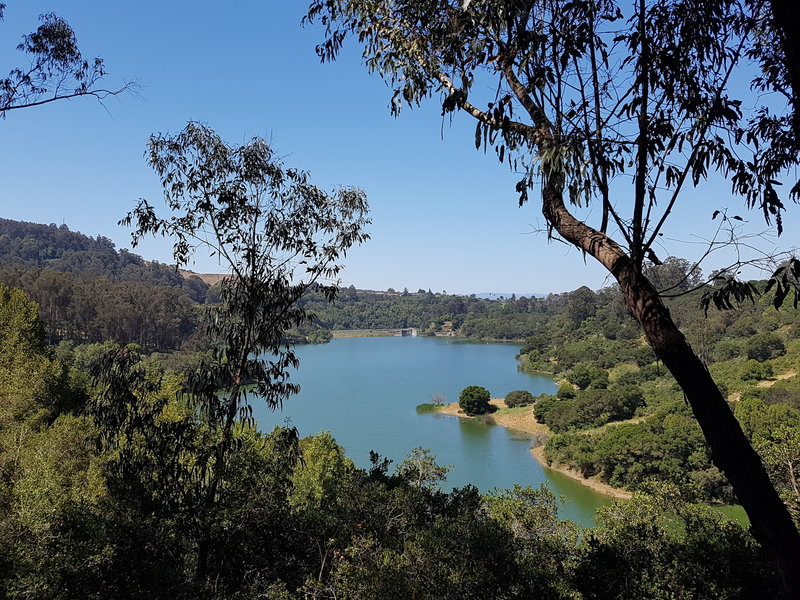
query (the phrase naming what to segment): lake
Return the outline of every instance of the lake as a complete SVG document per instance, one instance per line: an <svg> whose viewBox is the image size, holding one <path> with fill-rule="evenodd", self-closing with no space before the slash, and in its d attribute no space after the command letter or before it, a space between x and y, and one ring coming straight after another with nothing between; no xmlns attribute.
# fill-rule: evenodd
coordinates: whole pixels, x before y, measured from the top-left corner
<svg viewBox="0 0 800 600"><path fill-rule="evenodd" d="M519 372L515 358L519 345L477 343L451 338L405 337L336 338L327 344L300 346L296 349L301 364L291 379L301 385L301 392L288 400L282 411L272 412L255 402L254 415L264 430L288 421L305 436L329 430L353 461L361 467L369 466L369 451L374 450L398 464L416 447L431 449L440 465L453 465L443 489L473 484L484 492L497 488L510 488L516 483L535 486L545 482L556 495L564 499L558 515L589 527L596 508L610 503L610 499L563 475L544 468L530 455L528 438L499 426L485 425L474 420L432 413L418 414L415 406L430 401L434 394L441 394L449 402L457 401L459 392L468 385L479 385L488 389L493 397L502 397L516 389L528 390L535 395L555 392L556 386L550 378Z"/></svg>

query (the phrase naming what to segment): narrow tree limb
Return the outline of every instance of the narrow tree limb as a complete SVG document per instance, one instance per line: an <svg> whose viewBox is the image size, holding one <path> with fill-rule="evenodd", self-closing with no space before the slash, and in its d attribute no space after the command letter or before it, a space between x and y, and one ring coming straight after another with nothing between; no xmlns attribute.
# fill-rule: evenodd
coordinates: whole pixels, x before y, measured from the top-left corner
<svg viewBox="0 0 800 600"><path fill-rule="evenodd" d="M459 105L459 107L476 119L498 130L502 129L503 124L488 113L476 107L467 100L463 100ZM508 128L513 132L521 135L529 139L533 140L536 133L536 129L526 124L511 120L508 123ZM448 91L452 94L458 90L449 78L441 72L437 72L436 77Z"/></svg>

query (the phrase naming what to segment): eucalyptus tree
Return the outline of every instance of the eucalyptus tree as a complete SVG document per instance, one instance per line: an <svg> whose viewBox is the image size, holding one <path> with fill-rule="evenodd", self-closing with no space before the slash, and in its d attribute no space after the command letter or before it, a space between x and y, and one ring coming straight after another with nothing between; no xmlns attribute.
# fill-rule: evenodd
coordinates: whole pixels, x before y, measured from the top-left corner
<svg viewBox="0 0 800 600"><path fill-rule="evenodd" d="M749 64L758 73L783 56L768 36L776 26L768 4L756 0L746 3L679 0L635 0L625 6L611 0L312 0L306 20L323 23L327 36L316 49L322 60L335 60L348 33L360 41L366 66L384 78L392 89L391 112L439 97L443 118L465 115L475 121L475 148L493 149L499 160L521 175L515 188L522 206L537 186L548 232L598 260L617 281L629 312L641 327L650 345L681 386L710 446L715 464L726 474L750 518L754 534L779 564L788 596L800 596L800 536L756 455L704 364L692 350L645 272L646 262L660 263L656 253L672 212L688 190L712 176L728 178L733 191L782 230L781 211L785 208L777 192L780 179L800 161L800 157L785 140L791 123L792 95L756 96L733 82ZM800 276L800 264L782 272L781 293ZM774 93L778 79L765 70L760 91ZM721 214L727 226L736 218ZM596 204L594 213L581 209ZM800 185L791 192L797 199Z"/></svg>
<svg viewBox="0 0 800 600"><path fill-rule="evenodd" d="M106 73L102 58L87 60L81 55L74 31L64 19L52 13L40 16L41 24L34 32L24 35L21 43L16 48L29 56L29 65L12 68L7 77L0 79L0 118L5 118L8 111L22 109L83 96L90 96L100 100L135 89L135 84L128 83L117 89L108 89L99 86ZM0 21L3 17L6 5L0 2Z"/></svg>
<svg viewBox="0 0 800 600"><path fill-rule="evenodd" d="M299 363L291 346L284 342L284 332L305 322L310 317L297 302L312 288L332 300L337 292L337 277L348 249L368 239L365 228L368 224L366 195L356 188L342 187L329 194L311 183L308 173L285 166L265 140L256 138L238 148L229 146L207 126L191 122L177 136L157 135L150 137L147 160L160 178L169 215L163 216L145 199L120 223L135 226L134 245L147 234L165 235L174 241L174 258L178 267L186 265L198 249L217 257L229 276L221 283L220 304L207 311L207 332L214 345L209 357L188 375L182 396L204 424L206 455L196 460L189 476L199 489L208 510L217 500L231 454L236 450L235 428L239 422L252 422L251 395L256 395L274 410L299 388L290 381L289 369ZM200 535L197 576L204 577L210 540L207 529Z"/></svg>

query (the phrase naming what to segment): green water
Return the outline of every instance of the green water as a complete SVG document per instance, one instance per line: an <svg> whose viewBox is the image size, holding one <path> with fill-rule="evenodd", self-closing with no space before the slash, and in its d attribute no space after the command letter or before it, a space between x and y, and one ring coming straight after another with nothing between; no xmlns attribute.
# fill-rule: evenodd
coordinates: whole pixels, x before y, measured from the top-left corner
<svg viewBox="0 0 800 600"><path fill-rule="evenodd" d="M469 385L480 385L487 388L493 397L502 397L512 390L523 389L535 394L554 393L557 386L548 378L519 372L514 357L518 350L516 345L471 343L451 338L389 337L333 339L329 344L297 347L300 366L291 379L301 385L301 393L287 402L283 410L273 413L258 404L255 408L256 417L264 430L288 420L305 436L329 430L359 466L369 465L369 451L374 450L398 463L415 447L430 448L442 465L453 465L445 486L459 487L471 483L483 491L512 487L514 483L536 486L545 482L563 502L559 515L587 526L592 525L595 508L608 504L610 499L594 492L569 478L541 467L529 452L530 439L501 427L434 413L418 413L415 407L439 393L449 402L457 401L460 390Z"/></svg>

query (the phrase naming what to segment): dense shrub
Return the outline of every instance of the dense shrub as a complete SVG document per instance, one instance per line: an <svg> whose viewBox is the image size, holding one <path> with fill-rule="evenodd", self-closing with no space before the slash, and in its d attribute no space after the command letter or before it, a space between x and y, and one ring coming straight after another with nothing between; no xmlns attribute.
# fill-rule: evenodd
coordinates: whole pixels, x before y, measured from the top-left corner
<svg viewBox="0 0 800 600"><path fill-rule="evenodd" d="M620 375L616 381L617 386L636 385L643 383L645 379L640 369L636 371L631 371L625 372Z"/></svg>
<svg viewBox="0 0 800 600"><path fill-rule="evenodd" d="M644 405L644 401L641 390L633 385L608 390L592 389L580 392L572 399L566 399L555 396L545 396L536 403L534 410L537 420L547 425L555 432L561 432L575 428L597 427L609 422L624 420L633 416L637 408Z"/></svg>
<svg viewBox="0 0 800 600"><path fill-rule="evenodd" d="M752 359L746 362L742 372L741 379L746 380L763 380L768 379L774 376L774 371L771 364L763 363Z"/></svg>
<svg viewBox="0 0 800 600"><path fill-rule="evenodd" d="M786 351L784 343L777 335L767 332L763 332L752 336L746 343L746 349L748 358L761 362L784 355Z"/></svg>
<svg viewBox="0 0 800 600"><path fill-rule="evenodd" d="M654 415L645 421L636 423L628 422L589 432L569 431L552 436L545 447L545 456L548 461L569 465L586 476L596 475L613 486L631 489L641 489L653 481L665 481L677 485L688 497L706 501L713 500L728 502L732 500L730 488L722 474L713 466L701 430L691 416L672 413Z"/></svg>
<svg viewBox="0 0 800 600"><path fill-rule="evenodd" d="M506 395L505 400L506 405L511 408L519 406L523 406L533 404L535 400L534 396L529 392L525 390L515 390Z"/></svg>
<svg viewBox="0 0 800 600"><path fill-rule="evenodd" d="M740 340L734 339L723 339L715 344L712 351L712 358L716 361L721 361L739 358L745 354L744 344Z"/></svg>
<svg viewBox="0 0 800 600"><path fill-rule="evenodd" d="M763 390L763 399L766 404L785 404L800 410L800 376L783 380L776 381L774 385Z"/></svg>
<svg viewBox="0 0 800 600"><path fill-rule="evenodd" d="M562 383L559 387L557 393L557 397L563 399L571 399L576 397L576 392L572 384L568 383Z"/></svg>
<svg viewBox="0 0 800 600"><path fill-rule="evenodd" d="M668 491L648 497L637 496L632 502L619 502L598 512L598 527L589 532L585 546L587 559L576 566L575 579L582 599L593 600L647 598L651 600L669 598L771 598L779 595L776 577L768 565L757 557L763 553L745 529L706 506L674 504Z"/></svg>
<svg viewBox="0 0 800 600"><path fill-rule="evenodd" d="M641 367L649 364L654 362L656 358L655 354L651 347L647 346L641 346L633 351L633 357L637 365Z"/></svg>
<svg viewBox="0 0 800 600"><path fill-rule="evenodd" d="M566 376L567 380L571 383L578 386L582 391L590 387L599 389L603 389L607 387L609 382L608 373L603 369L591 363L580 363L573 368Z"/></svg>
<svg viewBox="0 0 800 600"><path fill-rule="evenodd" d="M667 372L665 368L656 364L649 364L642 367L639 371L644 381L651 381L656 379L661 376L665 375Z"/></svg>

